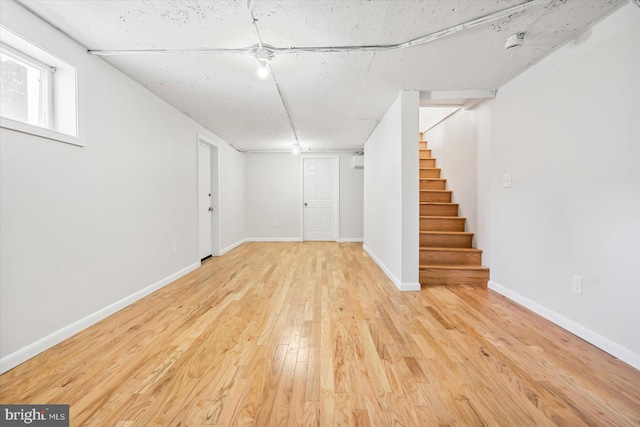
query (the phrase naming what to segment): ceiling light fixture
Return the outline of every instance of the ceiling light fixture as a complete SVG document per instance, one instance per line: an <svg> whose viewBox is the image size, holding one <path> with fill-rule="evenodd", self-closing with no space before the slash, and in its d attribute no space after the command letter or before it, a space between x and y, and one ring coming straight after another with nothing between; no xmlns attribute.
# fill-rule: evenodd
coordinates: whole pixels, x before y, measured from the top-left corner
<svg viewBox="0 0 640 427"><path fill-rule="evenodd" d="M524 33L520 32L522 33L517 33L510 36L507 40L505 44L505 49L508 49L507 50L520 47L524 45Z"/></svg>
<svg viewBox="0 0 640 427"><path fill-rule="evenodd" d="M257 72L259 77L264 80L269 74L269 69L271 58L271 56L268 50L264 48L259 48L256 53L256 59L259 65Z"/></svg>
<svg viewBox="0 0 640 427"><path fill-rule="evenodd" d="M301 150L299 144L300 143L294 143L293 146L292 153L298 155L296 154L300 154Z"/></svg>

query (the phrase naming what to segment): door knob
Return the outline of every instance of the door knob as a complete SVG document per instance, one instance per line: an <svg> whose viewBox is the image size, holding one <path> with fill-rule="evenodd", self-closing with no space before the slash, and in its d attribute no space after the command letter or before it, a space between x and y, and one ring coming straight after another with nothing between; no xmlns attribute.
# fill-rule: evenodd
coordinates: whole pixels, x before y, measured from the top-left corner
<svg viewBox="0 0 640 427"><path fill-rule="evenodd" d="M209 207L208 210L210 212L214 211L213 210L213 207Z"/></svg>
<svg viewBox="0 0 640 427"><path fill-rule="evenodd" d="M305 207L309 206L308 205L305 201L304 206Z"/></svg>

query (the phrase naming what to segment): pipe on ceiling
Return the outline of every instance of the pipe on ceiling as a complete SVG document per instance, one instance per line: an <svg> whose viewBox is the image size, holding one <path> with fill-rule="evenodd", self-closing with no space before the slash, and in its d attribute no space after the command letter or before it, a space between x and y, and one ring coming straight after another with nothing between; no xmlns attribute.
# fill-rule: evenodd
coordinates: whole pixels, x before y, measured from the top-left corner
<svg viewBox="0 0 640 427"><path fill-rule="evenodd" d="M542 4L550 3L555 0L528 0L520 4L468 21L397 44L352 46L300 47L291 47L287 48L275 47L263 44L257 23L252 10L253 0L247 0L247 7L260 44L249 47L238 48L185 49L179 50L158 49L138 50L87 50L90 54L102 56L137 54L237 54L255 56L260 52L266 52L272 58L278 55L297 53L371 52L381 52L408 48L431 42L443 37L480 25L497 20ZM271 76L295 139L294 145L301 152L303 151L298 136L274 73L271 68ZM250 152L250 150L244 150L231 144L234 149L243 152Z"/></svg>
<svg viewBox="0 0 640 427"><path fill-rule="evenodd" d="M296 53L323 53L346 52L381 52L407 48L431 42L445 36L453 34L464 30L509 16L515 13L520 13L530 8L549 3L555 0L529 0L517 5L437 31L397 44L350 46L326 46L290 47L286 48L270 46L262 43L261 38L258 46L238 48L182 49L178 50L160 49L114 50L88 50L89 54L104 56L134 54L241 54L255 56L258 49L264 48L273 56ZM250 9L254 26L257 25ZM634 0L637 5L640 0Z"/></svg>

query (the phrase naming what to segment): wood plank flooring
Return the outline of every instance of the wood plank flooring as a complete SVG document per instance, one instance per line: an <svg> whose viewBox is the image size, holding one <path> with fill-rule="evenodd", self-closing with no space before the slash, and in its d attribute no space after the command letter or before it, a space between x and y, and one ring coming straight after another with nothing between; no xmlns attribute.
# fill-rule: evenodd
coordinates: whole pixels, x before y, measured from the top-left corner
<svg viewBox="0 0 640 427"><path fill-rule="evenodd" d="M640 426L640 372L486 288L466 286L433 287L401 294L357 244L305 243L248 243L219 258L206 261L201 268L10 371L0 377L0 403L70 403L71 425L104 426L599 426Z"/></svg>

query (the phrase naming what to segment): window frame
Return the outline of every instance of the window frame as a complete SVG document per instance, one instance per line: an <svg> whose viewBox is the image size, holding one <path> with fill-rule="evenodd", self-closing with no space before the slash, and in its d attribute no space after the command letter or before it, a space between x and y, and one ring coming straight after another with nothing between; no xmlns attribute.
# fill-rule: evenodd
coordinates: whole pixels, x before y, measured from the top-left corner
<svg viewBox="0 0 640 427"><path fill-rule="evenodd" d="M64 48L51 51L39 44L27 38L14 30L9 22L1 22L0 27L0 41L7 52L17 51L20 61L28 62L37 68L49 67L48 80L49 93L46 107L50 112L46 122L48 128L0 116L0 128L6 129L78 146L84 146L81 84L82 72L82 61L74 54L69 55L69 50ZM65 55L59 55L58 50Z"/></svg>
<svg viewBox="0 0 640 427"><path fill-rule="evenodd" d="M18 63L23 63L42 72L42 81L39 88L41 100L38 106L38 125L28 121L24 123L39 127L46 129L52 130L54 122L53 107L53 87L52 89L53 78L52 74L56 71L56 67L48 65L9 45L0 41L0 52Z"/></svg>

